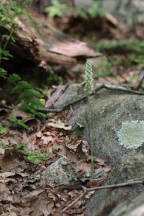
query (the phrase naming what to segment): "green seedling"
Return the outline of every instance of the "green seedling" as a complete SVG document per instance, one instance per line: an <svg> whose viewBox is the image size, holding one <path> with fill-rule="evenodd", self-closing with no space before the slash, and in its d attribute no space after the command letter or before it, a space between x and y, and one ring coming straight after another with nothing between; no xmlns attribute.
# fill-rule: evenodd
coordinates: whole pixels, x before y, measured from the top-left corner
<svg viewBox="0 0 144 216"><path fill-rule="evenodd" d="M27 130L28 130L29 127L25 124L22 122L22 120L17 119L15 116L11 115L10 115L9 119L13 124L13 126L19 126Z"/></svg>
<svg viewBox="0 0 144 216"><path fill-rule="evenodd" d="M13 150L15 148L12 146L7 146L2 142L0 142L0 148L7 150Z"/></svg>
<svg viewBox="0 0 144 216"><path fill-rule="evenodd" d="M49 159L42 153L37 151L35 152L30 152L30 150L25 146L21 144L17 146L16 149L18 149L18 153L19 152L23 155L27 157L27 159L33 162L34 163L41 163L41 162Z"/></svg>
<svg viewBox="0 0 144 216"><path fill-rule="evenodd" d="M0 134L5 134L7 132L7 128L3 127L1 123L0 124Z"/></svg>

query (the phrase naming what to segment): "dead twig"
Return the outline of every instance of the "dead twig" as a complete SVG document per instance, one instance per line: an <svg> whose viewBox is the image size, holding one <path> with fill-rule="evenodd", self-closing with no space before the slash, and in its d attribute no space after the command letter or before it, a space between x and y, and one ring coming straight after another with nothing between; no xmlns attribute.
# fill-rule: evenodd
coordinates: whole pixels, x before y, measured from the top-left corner
<svg viewBox="0 0 144 216"><path fill-rule="evenodd" d="M68 87L68 85L64 85L66 86L62 86L59 90L58 88L56 91L50 98L46 103L45 108L47 108L47 109L54 106L54 105L60 97Z"/></svg>
<svg viewBox="0 0 144 216"><path fill-rule="evenodd" d="M102 84L102 85L95 89L94 92L98 92L100 90L104 88L105 89L117 91L121 91L127 93L139 95L144 95L144 93L142 92L140 92L135 90L127 89L123 87L119 86L108 85Z"/></svg>
<svg viewBox="0 0 144 216"><path fill-rule="evenodd" d="M85 188L87 187L82 186L83 192L82 194L67 206L60 212L62 213L64 212L71 207L86 195L88 192L93 191L104 189L110 189L122 187L130 186L138 184L144 184L144 180L132 180L134 179L130 180L127 182L122 183L118 184L108 185L95 187L89 188Z"/></svg>
<svg viewBox="0 0 144 216"><path fill-rule="evenodd" d="M140 74L139 80L136 86L135 85L135 90L137 90L137 91L141 88L144 78L144 67Z"/></svg>
<svg viewBox="0 0 144 216"><path fill-rule="evenodd" d="M135 180L129 180L128 182L120 183L121 184L108 185L96 187L90 188L85 189L87 190L87 192L95 190L105 189L109 189L121 187L130 186L138 184L143 184L144 182L144 180L139 180L133 181Z"/></svg>
<svg viewBox="0 0 144 216"><path fill-rule="evenodd" d="M115 86L102 84L103 85L98 86L100 87L95 88L91 95L91 96L96 94L96 93L102 89L106 89L114 91L119 91L131 94L142 95L144 95L144 93L142 92L137 91L135 90L127 89L123 87L119 86ZM70 103L64 107L63 107L59 109L54 109L42 108L38 108L37 111L45 113L57 113L62 111L68 107L68 106L73 105L77 103L82 101L83 100L87 99L87 96L84 96L79 99L77 99L77 100Z"/></svg>

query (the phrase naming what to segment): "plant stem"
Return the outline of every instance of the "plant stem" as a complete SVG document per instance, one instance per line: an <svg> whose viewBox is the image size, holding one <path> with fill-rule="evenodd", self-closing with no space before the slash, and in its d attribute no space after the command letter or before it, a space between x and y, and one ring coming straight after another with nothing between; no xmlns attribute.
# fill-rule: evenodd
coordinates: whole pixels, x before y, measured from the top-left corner
<svg viewBox="0 0 144 216"><path fill-rule="evenodd" d="M90 144L91 158L91 177L93 177L94 171L94 152L93 137L92 122L92 108L91 104L92 106L91 101L91 97L89 93L88 94L88 116L89 130L89 140Z"/></svg>

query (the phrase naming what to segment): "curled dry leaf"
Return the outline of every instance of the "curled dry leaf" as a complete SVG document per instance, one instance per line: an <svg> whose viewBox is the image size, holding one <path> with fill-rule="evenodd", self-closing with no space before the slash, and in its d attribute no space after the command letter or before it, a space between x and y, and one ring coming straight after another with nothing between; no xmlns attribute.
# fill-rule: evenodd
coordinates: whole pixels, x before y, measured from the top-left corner
<svg viewBox="0 0 144 216"><path fill-rule="evenodd" d="M67 130L71 130L73 128L71 126L67 126L61 121L59 120L55 123L51 123L53 122L48 123L48 127L49 126L56 128Z"/></svg>

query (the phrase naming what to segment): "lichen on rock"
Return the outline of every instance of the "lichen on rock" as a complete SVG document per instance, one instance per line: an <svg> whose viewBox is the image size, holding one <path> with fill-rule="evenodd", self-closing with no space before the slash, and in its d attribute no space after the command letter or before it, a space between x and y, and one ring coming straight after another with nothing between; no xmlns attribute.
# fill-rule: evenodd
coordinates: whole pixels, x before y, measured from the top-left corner
<svg viewBox="0 0 144 216"><path fill-rule="evenodd" d="M144 142L144 120L130 120L132 121L128 121L122 122L122 126L120 130L117 133L117 135L119 139L119 144L123 146L128 149L136 149L140 147Z"/></svg>

